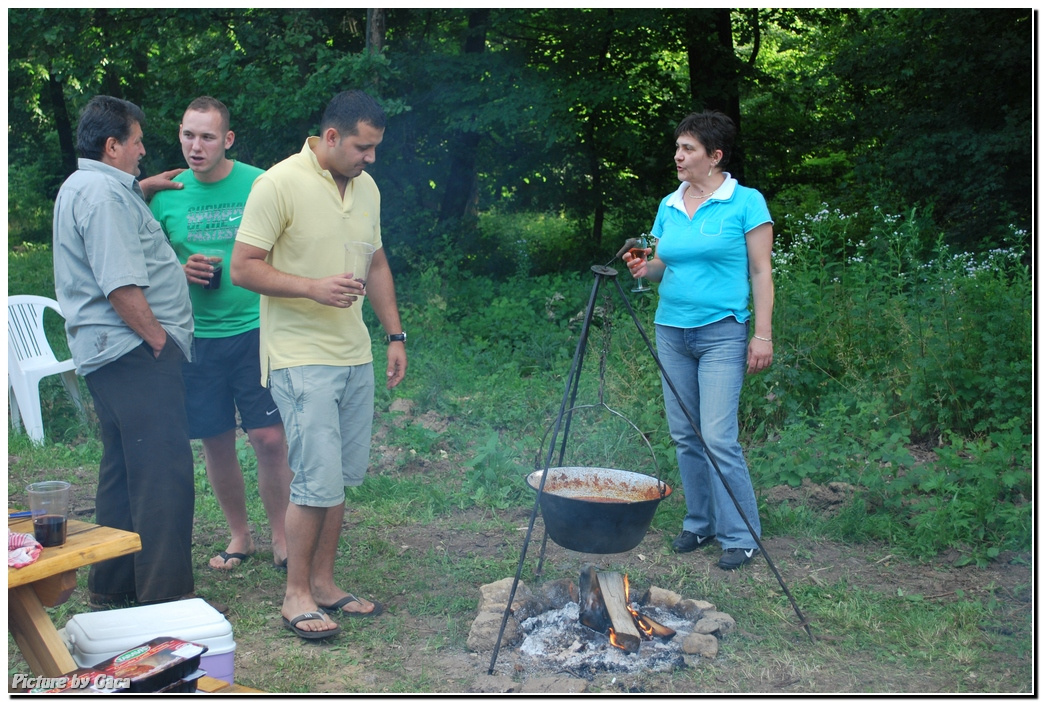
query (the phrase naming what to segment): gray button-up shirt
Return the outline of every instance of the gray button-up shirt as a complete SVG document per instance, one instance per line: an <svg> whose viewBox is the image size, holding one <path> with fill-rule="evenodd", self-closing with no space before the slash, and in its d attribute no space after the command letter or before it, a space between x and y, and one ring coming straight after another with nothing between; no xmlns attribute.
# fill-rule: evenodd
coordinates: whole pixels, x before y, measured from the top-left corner
<svg viewBox="0 0 1041 702"><path fill-rule="evenodd" d="M186 357L190 359L194 323L185 274L158 221L153 217L134 176L99 161L81 158L78 163L79 169L62 184L55 203L53 223L53 254L56 296L65 318L70 349L79 374L85 375L119 358L144 342L123 320L108 301L108 295L115 289L129 285L140 286L154 315Z"/></svg>

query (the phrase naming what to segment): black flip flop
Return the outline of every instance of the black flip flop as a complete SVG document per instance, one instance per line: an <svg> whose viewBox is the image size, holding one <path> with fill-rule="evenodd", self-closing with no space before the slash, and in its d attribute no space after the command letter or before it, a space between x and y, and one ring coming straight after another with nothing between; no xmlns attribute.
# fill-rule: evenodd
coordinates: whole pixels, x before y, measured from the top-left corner
<svg viewBox="0 0 1041 702"><path fill-rule="evenodd" d="M369 600L375 607L369 612L354 612L341 609L344 605L353 602L361 604L361 600L351 594L349 594L332 605L327 606L319 605L320 610L328 614L336 614L349 617L361 618L366 617L375 617L381 614L384 608L380 602L373 600Z"/></svg>
<svg viewBox="0 0 1041 702"><path fill-rule="evenodd" d="M242 553L238 552L230 553L222 551L217 555L222 558L226 566L229 560L234 559L239 559L239 564L230 568L214 568L210 566L211 569L216 570L230 571L235 569L245 563L250 558L252 554Z"/></svg>
<svg viewBox="0 0 1041 702"><path fill-rule="evenodd" d="M325 620L323 616L320 612L313 611L311 612L306 612L290 620L282 615L283 626L293 632L297 637L308 640L315 640L328 638L340 634L340 627L319 631L307 631L295 626L302 621L319 620Z"/></svg>
<svg viewBox="0 0 1041 702"><path fill-rule="evenodd" d="M287 573L288 557L280 563L273 563L273 568L284 573Z"/></svg>

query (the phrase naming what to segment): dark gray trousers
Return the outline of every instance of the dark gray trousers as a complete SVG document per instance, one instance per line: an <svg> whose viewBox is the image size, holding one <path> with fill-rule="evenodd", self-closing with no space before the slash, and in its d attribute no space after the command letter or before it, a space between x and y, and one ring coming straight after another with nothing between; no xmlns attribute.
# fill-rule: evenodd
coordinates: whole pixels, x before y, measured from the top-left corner
<svg viewBox="0 0 1041 702"><path fill-rule="evenodd" d="M85 377L100 424L104 449L100 466L96 505L96 523L140 534L142 551L93 565L88 576L89 592L101 595L127 596L142 604L176 598L194 591L191 555L194 497L193 456L189 440L182 373L183 354L170 339L157 360L148 344L143 344Z"/></svg>

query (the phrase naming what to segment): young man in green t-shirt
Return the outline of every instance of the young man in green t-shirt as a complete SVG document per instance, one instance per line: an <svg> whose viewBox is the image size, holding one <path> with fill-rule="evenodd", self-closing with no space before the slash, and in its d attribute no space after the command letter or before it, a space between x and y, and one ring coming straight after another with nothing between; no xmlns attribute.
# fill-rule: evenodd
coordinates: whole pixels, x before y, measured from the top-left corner
<svg viewBox="0 0 1041 702"><path fill-rule="evenodd" d="M227 106L212 97L199 97L188 106L180 124L179 138L188 169L173 179L184 187L157 191L149 205L165 231L183 267L189 286L195 321L194 361L183 366L190 437L202 440L207 474L232 534L227 548L208 562L211 568L230 571L244 561L256 550L248 525L244 481L236 450L237 410L257 457L259 491L270 523L274 565L284 571L286 561L285 518L292 476L288 465L286 440L281 417L269 390L261 385L259 358L259 294L234 285L222 269L230 265L232 247L252 183L264 171L228 158L226 152L234 142Z"/></svg>

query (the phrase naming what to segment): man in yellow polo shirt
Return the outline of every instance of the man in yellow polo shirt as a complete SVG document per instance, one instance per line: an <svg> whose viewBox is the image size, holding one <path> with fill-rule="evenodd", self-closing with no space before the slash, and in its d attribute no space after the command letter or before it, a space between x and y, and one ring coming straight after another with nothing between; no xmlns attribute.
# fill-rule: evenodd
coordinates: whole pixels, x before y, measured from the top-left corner
<svg viewBox="0 0 1041 702"><path fill-rule="evenodd" d="M387 119L381 107L363 91L346 91L332 98L323 115L318 136L310 136L300 152L277 164L255 180L237 235L230 268L233 283L260 293L260 347L261 381L272 390L286 429L293 479L286 519L288 555L287 588L281 610L284 626L303 639L320 639L336 635L341 628L327 616L377 616L383 605L349 594L333 581L333 567L344 515L344 487L361 485L368 466L373 411L374 377L370 337L362 317L362 301L367 297L387 335L386 387L394 388L405 376L407 361L393 278L380 238L380 192L365 167L375 161L375 150L382 140ZM349 241L369 242L376 247L366 281L358 281L344 271L344 244Z"/></svg>

